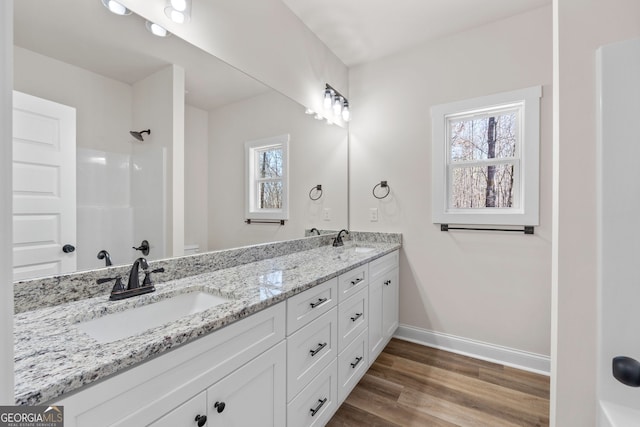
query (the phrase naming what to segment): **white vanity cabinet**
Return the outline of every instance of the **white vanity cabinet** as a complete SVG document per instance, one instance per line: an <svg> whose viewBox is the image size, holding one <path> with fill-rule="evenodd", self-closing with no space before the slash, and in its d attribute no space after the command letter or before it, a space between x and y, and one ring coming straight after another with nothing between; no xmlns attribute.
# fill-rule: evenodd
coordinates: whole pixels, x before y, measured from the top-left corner
<svg viewBox="0 0 640 427"><path fill-rule="evenodd" d="M391 338L398 326L399 308L399 251L395 251L369 263L369 310L370 314L369 323L369 364L372 364Z"/></svg>
<svg viewBox="0 0 640 427"><path fill-rule="evenodd" d="M266 389L278 396L271 399L272 407L269 412L281 415L273 425L283 425L285 406L285 369L284 348L286 303L281 303L254 314L184 346L175 349L64 398L54 404L65 406L65 427L144 426L154 423L159 426L197 426L195 415L205 415L210 420L213 413L210 405L198 406L204 391L208 401L217 384L225 384L234 393L219 396L215 395L214 399L223 398L234 404L228 408L236 409L237 395L250 396L254 387L262 392ZM268 416L264 414L259 425L268 425ZM207 421L207 426L219 425ZM230 409L228 414L238 413Z"/></svg>
<svg viewBox="0 0 640 427"><path fill-rule="evenodd" d="M171 427L194 426L246 426L301 427L322 426L327 423L390 339L398 325L398 250L316 286L201 338L67 396L54 404L64 405L66 427L135 426Z"/></svg>

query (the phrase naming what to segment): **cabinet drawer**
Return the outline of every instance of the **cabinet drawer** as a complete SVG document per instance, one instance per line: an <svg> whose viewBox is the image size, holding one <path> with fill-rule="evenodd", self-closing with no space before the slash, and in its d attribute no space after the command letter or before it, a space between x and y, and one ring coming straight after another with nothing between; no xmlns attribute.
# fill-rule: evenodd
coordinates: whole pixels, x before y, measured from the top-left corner
<svg viewBox="0 0 640 427"><path fill-rule="evenodd" d="M368 291L368 287L366 286L348 299L340 303L338 307L338 353L342 352L367 326L369 321Z"/></svg>
<svg viewBox="0 0 640 427"><path fill-rule="evenodd" d="M360 379L366 372L369 366L368 359L368 332L366 328L355 339L338 357L338 392L339 404L343 402Z"/></svg>
<svg viewBox="0 0 640 427"><path fill-rule="evenodd" d="M298 331L287 339L287 392L288 402L292 399L321 371L337 356L337 309L333 308L316 320Z"/></svg>
<svg viewBox="0 0 640 427"><path fill-rule="evenodd" d="M367 264L356 268L348 272L344 273L338 277L338 286L339 302L344 301L356 292L367 286L369 269Z"/></svg>
<svg viewBox="0 0 640 427"><path fill-rule="evenodd" d="M398 267L399 259L399 251L395 251L373 261L369 262L369 269L370 277L376 277L389 271L394 268Z"/></svg>
<svg viewBox="0 0 640 427"><path fill-rule="evenodd" d="M324 369L287 407L287 426L300 427L323 426L330 420L338 406L337 397L337 370L336 359Z"/></svg>
<svg viewBox="0 0 640 427"><path fill-rule="evenodd" d="M287 335L290 335L300 328L319 316L327 312L337 304L337 278L335 278L312 288L292 297L287 300Z"/></svg>

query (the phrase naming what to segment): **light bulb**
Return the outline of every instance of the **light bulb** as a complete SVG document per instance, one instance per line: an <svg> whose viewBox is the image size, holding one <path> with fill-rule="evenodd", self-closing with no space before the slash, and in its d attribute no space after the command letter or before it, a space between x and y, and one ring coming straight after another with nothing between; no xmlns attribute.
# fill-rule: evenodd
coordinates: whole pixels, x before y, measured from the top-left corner
<svg viewBox="0 0 640 427"><path fill-rule="evenodd" d="M177 11L183 12L186 10L187 6L187 1L185 0L171 0L171 6Z"/></svg>
<svg viewBox="0 0 640 427"><path fill-rule="evenodd" d="M103 5L107 8L113 13L119 15L128 15L132 13L125 7L125 6L114 0L102 0Z"/></svg>
<svg viewBox="0 0 640 427"><path fill-rule="evenodd" d="M315 113L312 109L308 108L305 110L305 114L310 115L316 114Z"/></svg>
<svg viewBox="0 0 640 427"><path fill-rule="evenodd" d="M340 117L342 109L342 98L338 96L337 96L333 104L333 109L334 117L335 115L338 119Z"/></svg>
<svg viewBox="0 0 640 427"><path fill-rule="evenodd" d="M349 122L350 120L350 112L349 108L348 103L345 102L345 103L342 110L342 118L344 122Z"/></svg>
<svg viewBox="0 0 640 427"><path fill-rule="evenodd" d="M170 19L175 22L181 24L185 22L185 15L183 12L176 10L172 10L170 13Z"/></svg>
<svg viewBox="0 0 640 427"><path fill-rule="evenodd" d="M321 116L319 113L316 113L314 117L317 120L323 120L322 114Z"/></svg>
<svg viewBox="0 0 640 427"><path fill-rule="evenodd" d="M323 105L324 109L326 110L330 110L332 105L333 99L332 92L330 89L326 89L324 94Z"/></svg>
<svg viewBox="0 0 640 427"><path fill-rule="evenodd" d="M147 29L154 35L160 37L165 37L168 35L168 31L163 27L155 23L154 23L147 21L146 24Z"/></svg>

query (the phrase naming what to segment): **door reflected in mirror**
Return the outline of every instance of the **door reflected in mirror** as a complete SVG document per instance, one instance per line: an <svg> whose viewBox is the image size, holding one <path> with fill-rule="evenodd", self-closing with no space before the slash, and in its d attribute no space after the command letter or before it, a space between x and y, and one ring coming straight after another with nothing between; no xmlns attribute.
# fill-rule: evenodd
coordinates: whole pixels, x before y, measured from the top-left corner
<svg viewBox="0 0 640 427"><path fill-rule="evenodd" d="M66 219L41 211L40 219L49 214L48 235L35 235L36 226L31 228L31 235L14 242L14 254L22 254L15 279L29 278L104 267L109 259L115 265L128 264L141 255L135 248L147 239L150 247L148 260L302 237L306 228L335 229L347 228L347 130L312 119L301 105L177 37L157 38L146 31L143 19L135 15L115 16L98 1L70 0L22 0L14 4L14 90L75 109L75 194L75 236L66 241L57 228ZM246 182L244 142L281 135L290 134L290 219L284 224L245 224ZM57 261L47 262L26 253L36 242L44 243L61 257L74 258L77 264L73 269ZM27 214L15 211L14 226L25 228ZM322 184L322 197L312 201L309 190ZM77 248L68 254L61 250L66 243ZM140 139L131 133L147 130ZM26 163L41 165L33 158Z"/></svg>

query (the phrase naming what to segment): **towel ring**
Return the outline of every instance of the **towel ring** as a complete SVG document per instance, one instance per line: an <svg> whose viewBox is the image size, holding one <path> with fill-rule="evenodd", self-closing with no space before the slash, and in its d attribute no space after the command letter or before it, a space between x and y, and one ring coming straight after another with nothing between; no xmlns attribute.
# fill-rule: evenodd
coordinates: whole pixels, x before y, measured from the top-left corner
<svg viewBox="0 0 640 427"><path fill-rule="evenodd" d="M313 187L312 187L309 193L309 197L312 201L316 201L320 199L321 198L323 193L322 186L323 185L317 185ZM320 193L314 198L311 194L315 191Z"/></svg>
<svg viewBox="0 0 640 427"><path fill-rule="evenodd" d="M387 197L389 195L390 191L390 187L387 183L387 181L381 181L380 183L375 185L372 191L374 197L378 199L382 199ZM376 195L376 190L378 187L382 188L386 188L387 190L385 194L381 196Z"/></svg>

